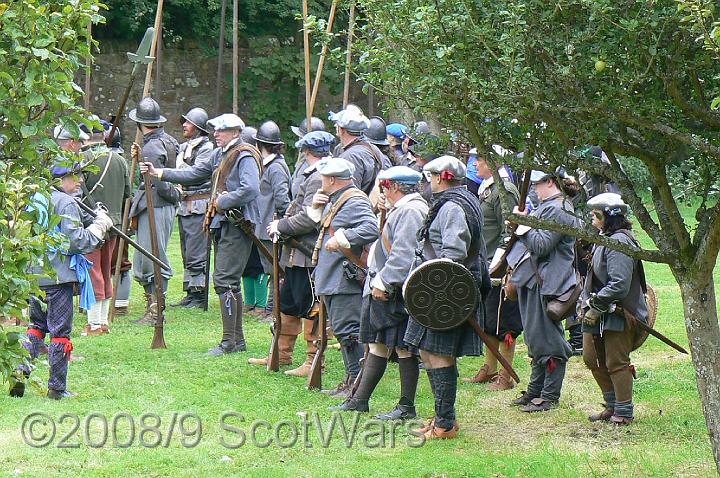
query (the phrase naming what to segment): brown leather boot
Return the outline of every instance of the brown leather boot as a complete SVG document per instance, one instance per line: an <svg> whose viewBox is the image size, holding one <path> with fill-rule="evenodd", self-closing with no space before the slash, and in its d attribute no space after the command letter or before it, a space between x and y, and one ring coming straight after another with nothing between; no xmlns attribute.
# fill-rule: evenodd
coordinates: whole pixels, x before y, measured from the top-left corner
<svg viewBox="0 0 720 478"><path fill-rule="evenodd" d="M279 365L291 365L293 353L296 341L302 327L302 321L298 317L286 315L281 313L281 333L278 339L279 357ZM250 358L248 361L249 364L267 366L268 357L262 358Z"/></svg>
<svg viewBox="0 0 720 478"><path fill-rule="evenodd" d="M423 434L425 440L438 439L452 439L457 437L457 433L459 428L459 426L456 421L454 425L450 430L446 430L442 428L433 425L430 429Z"/></svg>
<svg viewBox="0 0 720 478"><path fill-rule="evenodd" d="M157 315L157 306L155 302L154 294L145 293L146 302L147 306L144 314L141 318L134 321L131 323L138 325L148 325L155 326L155 319Z"/></svg>
<svg viewBox="0 0 720 478"><path fill-rule="evenodd" d="M503 368L492 382L488 386L488 390L493 391L499 391L510 390L515 387L515 382L507 371Z"/></svg>
<svg viewBox="0 0 720 478"><path fill-rule="evenodd" d="M317 351L317 341L319 338L319 333L313 329L316 327L317 322L313 320L304 319L304 338L307 344L307 354L305 362L297 368L283 372L288 376L305 377L309 375L313 360Z"/></svg>
<svg viewBox="0 0 720 478"><path fill-rule="evenodd" d="M614 413L614 408L605 405L605 409L602 411L591 415L587 418L590 422L605 421L609 421Z"/></svg>
<svg viewBox="0 0 720 478"><path fill-rule="evenodd" d="M497 372L490 372L488 364L484 364L473 378L462 378L463 382L470 383L487 383L493 380L498 374Z"/></svg>

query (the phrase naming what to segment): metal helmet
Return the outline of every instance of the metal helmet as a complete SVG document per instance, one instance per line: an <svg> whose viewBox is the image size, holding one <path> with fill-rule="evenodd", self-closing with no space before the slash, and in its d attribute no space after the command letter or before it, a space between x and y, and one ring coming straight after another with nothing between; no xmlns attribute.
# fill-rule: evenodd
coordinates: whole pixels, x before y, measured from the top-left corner
<svg viewBox="0 0 720 478"><path fill-rule="evenodd" d="M277 124L273 121L267 121L262 123L256 133L253 137L257 142L261 142L267 144L275 145L284 144L281 140L280 134L280 130Z"/></svg>
<svg viewBox="0 0 720 478"><path fill-rule="evenodd" d="M241 131L240 137L243 142L251 145L257 147L257 143L254 137L257 133L257 129L251 126L245 126Z"/></svg>
<svg viewBox="0 0 720 478"><path fill-rule="evenodd" d="M152 97L145 97L138 103L137 107L129 112L129 118L133 121L140 124L157 125L162 124L166 122L166 118L160 114L160 106Z"/></svg>
<svg viewBox="0 0 720 478"><path fill-rule="evenodd" d="M206 111L201 108L197 107L191 109L185 114L180 116L182 119L189 122L201 131L207 134L211 133L210 132L207 127L208 115Z"/></svg>
<svg viewBox="0 0 720 478"><path fill-rule="evenodd" d="M414 131L416 135L426 134L431 133L431 130L427 122L422 120L417 122L416 122L414 126Z"/></svg>
<svg viewBox="0 0 720 478"><path fill-rule="evenodd" d="M307 127L307 118L304 118L301 122L299 126L291 126L291 129L295 135L301 138L308 132ZM326 127L323 121L320 118L312 116L311 119L311 131L326 131Z"/></svg>
<svg viewBox="0 0 720 478"><path fill-rule="evenodd" d="M370 126L365 132L366 137L368 138L369 142L376 145L381 146L389 145L387 140L386 123L381 117L377 116L370 117Z"/></svg>

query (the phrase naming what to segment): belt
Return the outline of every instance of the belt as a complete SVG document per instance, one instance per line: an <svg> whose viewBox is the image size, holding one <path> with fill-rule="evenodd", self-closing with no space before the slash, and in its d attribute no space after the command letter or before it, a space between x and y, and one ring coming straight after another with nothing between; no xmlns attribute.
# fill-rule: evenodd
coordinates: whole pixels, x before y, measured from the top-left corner
<svg viewBox="0 0 720 478"><path fill-rule="evenodd" d="M199 200L206 199L210 199L212 193L208 192L198 192L200 193L187 194L181 199L185 201Z"/></svg>

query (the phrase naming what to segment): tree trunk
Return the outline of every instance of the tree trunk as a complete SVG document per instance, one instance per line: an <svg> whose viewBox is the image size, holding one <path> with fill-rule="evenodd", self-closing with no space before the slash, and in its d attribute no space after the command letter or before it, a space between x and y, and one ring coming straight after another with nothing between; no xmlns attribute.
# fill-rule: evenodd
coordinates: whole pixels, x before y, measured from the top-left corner
<svg viewBox="0 0 720 478"><path fill-rule="evenodd" d="M720 353L720 328L718 321L714 283L712 276L706 281L685 277L678 274L676 277L679 283L684 304L684 312L687 334L690 340L690 346L694 367L696 371L696 378L717 469L720 473Z"/></svg>

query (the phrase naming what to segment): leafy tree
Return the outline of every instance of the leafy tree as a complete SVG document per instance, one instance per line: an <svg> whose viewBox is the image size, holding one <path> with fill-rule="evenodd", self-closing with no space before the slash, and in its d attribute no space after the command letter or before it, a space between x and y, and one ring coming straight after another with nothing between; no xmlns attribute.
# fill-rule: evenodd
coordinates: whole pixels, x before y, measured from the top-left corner
<svg viewBox="0 0 720 478"><path fill-rule="evenodd" d="M627 0L500 0L361 0L367 23L357 44L367 80L386 96L388 106L408 101L420 112L429 112L479 146L496 143L526 151L525 158L538 158L548 169L560 164L610 176L621 188L638 221L654 243L655 250L622 249L615 241L580 229L574 230L519 217L516 222L567 232L605 244L644 259L668 264L682 291L686 327L699 390L716 462L720 468L720 337L713 274L720 247L720 206L717 199L720 158L720 114L711 108L720 69L716 49L707 47L707 37L698 34L698 24L687 20L688 13L673 0L642 2ZM632 158L648 179L654 210L644 204L645 192L620 165L621 156ZM696 225L685 222L674 196L683 192L694 199ZM611 161L609 165L572 152L591 144L601 145ZM668 171L682 166L688 177L670 185ZM711 2L681 2L700 4L714 12ZM516 166L526 167L532 164L516 162ZM717 41L717 25L711 36ZM701 16L707 26L712 19Z"/></svg>
<svg viewBox="0 0 720 478"><path fill-rule="evenodd" d="M58 241L48 232L59 219L51 218L47 226L42 226L37 212L31 212L34 194L39 193L49 197L51 183L46 165L57 157L57 148L49 133L58 121L66 122L68 129L77 130L77 122L82 120L81 110L75 105L83 90L73 82L74 73L80 69L89 50L86 34L88 22L96 23L102 20L97 0L17 0L0 3L0 99L0 137L2 141L0 154L0 317L20 316L31 293L38 293L37 278L27 273L29 266L44 256L47 244L58 245ZM0 325L0 383L10 380L18 363L26 357L17 333L5 333Z"/></svg>

